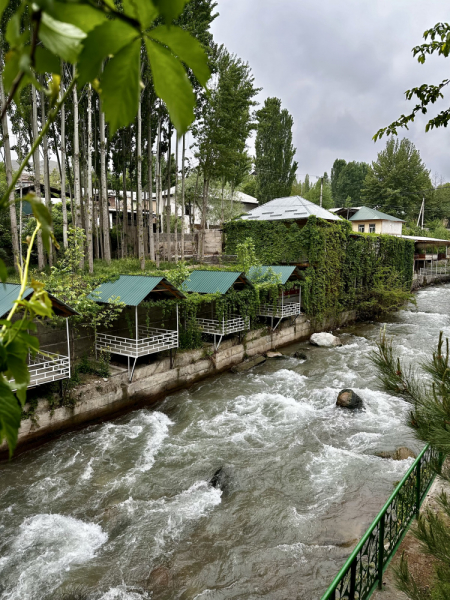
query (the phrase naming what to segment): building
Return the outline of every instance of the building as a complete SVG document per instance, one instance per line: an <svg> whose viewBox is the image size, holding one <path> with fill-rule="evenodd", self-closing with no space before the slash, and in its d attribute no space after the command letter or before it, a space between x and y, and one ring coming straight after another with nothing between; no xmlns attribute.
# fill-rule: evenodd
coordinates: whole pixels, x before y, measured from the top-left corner
<svg viewBox="0 0 450 600"><path fill-rule="evenodd" d="M308 200L299 196L291 196L287 197L274 199L251 210L240 218L244 220L261 221L279 221L294 220L297 224L301 226L305 225L307 220L311 215L329 221L341 221L339 216Z"/></svg>
<svg viewBox="0 0 450 600"><path fill-rule="evenodd" d="M402 226L405 221L377 210L363 206L364 207L355 207L331 209L333 213L348 219L351 223L354 232L396 235L400 236L402 233Z"/></svg>

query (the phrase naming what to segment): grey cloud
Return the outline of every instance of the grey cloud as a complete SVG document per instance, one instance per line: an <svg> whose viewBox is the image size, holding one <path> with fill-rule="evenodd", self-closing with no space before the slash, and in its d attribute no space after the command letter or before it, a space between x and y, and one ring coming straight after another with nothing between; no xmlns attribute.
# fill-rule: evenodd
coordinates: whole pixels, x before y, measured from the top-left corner
<svg viewBox="0 0 450 600"><path fill-rule="evenodd" d="M267 96L278 96L294 118L294 141L300 173L318 174L329 170L335 158L372 162L386 140L374 144L371 138L378 129L411 109L413 105L404 100L404 91L412 86L439 81L447 76L448 60L433 57L422 66L412 57L411 48L421 42L423 30L448 17L448 6L443 0L377 0L320 0L219 0L218 10L220 14L213 27L215 39L250 63L258 86L264 88L258 97L261 104ZM428 168L450 180L450 163L447 158L449 142L447 130L424 133L425 118L419 118L409 130L400 133L416 143Z"/></svg>

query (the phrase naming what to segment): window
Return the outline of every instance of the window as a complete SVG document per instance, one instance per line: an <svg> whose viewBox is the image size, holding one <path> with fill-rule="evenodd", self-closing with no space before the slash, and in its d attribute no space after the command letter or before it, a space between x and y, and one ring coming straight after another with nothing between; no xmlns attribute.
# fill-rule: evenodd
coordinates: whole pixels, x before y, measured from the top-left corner
<svg viewBox="0 0 450 600"><path fill-rule="evenodd" d="M360 224L359 226L358 224L358 232L364 233L365 231L365 226L364 224Z"/></svg>
<svg viewBox="0 0 450 600"><path fill-rule="evenodd" d="M190 216L190 205L186 204L185 205L185 214L186 216Z"/></svg>
<svg viewBox="0 0 450 600"><path fill-rule="evenodd" d="M369 233L375 233L375 224L369 224Z"/></svg>

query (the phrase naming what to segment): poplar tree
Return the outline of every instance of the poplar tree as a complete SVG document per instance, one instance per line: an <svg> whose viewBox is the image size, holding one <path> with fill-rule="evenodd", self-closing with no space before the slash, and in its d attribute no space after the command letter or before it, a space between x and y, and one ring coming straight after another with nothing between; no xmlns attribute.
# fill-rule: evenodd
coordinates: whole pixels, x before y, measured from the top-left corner
<svg viewBox="0 0 450 600"><path fill-rule="evenodd" d="M294 158L296 150L292 143L292 136L293 118L286 109L281 109L281 100L277 98L267 98L263 107L257 113L257 132L255 148L256 194L259 202L263 204L275 198L289 196L294 182L298 165Z"/></svg>

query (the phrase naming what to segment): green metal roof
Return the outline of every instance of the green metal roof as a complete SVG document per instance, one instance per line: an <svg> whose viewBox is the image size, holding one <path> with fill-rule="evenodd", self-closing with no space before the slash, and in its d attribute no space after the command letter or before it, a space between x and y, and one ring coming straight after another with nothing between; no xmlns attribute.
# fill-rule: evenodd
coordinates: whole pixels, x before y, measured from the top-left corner
<svg viewBox="0 0 450 600"><path fill-rule="evenodd" d="M154 290L162 283L166 293L180 298L184 297L166 278L161 277L138 275L120 275L119 279L113 282L105 282L98 287L87 297L100 303L108 303L111 298L117 298L127 306L137 306Z"/></svg>
<svg viewBox="0 0 450 600"><path fill-rule="evenodd" d="M297 268L296 266L282 266L275 265L271 266L267 266L251 267L248 274L249 279L253 281L256 279L263 281L266 274L271 271L277 275L281 275L281 284L283 285L286 283Z"/></svg>
<svg viewBox="0 0 450 600"><path fill-rule="evenodd" d="M189 292L195 292L203 294L213 294L218 292L224 294L232 287L240 277L245 283L250 284L250 283L243 273L239 272L221 271L210 271L196 270L191 272L190 277L183 282L182 289Z"/></svg>
<svg viewBox="0 0 450 600"><path fill-rule="evenodd" d="M18 284L7 283L3 284L0 283L0 318L3 318L11 309L15 300L17 299L21 286ZM33 288L26 288L25 292L23 297L26 298L33 293Z"/></svg>
<svg viewBox="0 0 450 600"><path fill-rule="evenodd" d="M0 318L3 318L11 309L15 300L17 299L21 286L18 284L9 283L1 284L0 282ZM56 314L65 317L79 314L79 313L66 304L56 298L52 294L48 293L48 295L52 303L53 308ZM33 294L34 290L27 286L23 295L23 299L27 299Z"/></svg>
<svg viewBox="0 0 450 600"><path fill-rule="evenodd" d="M362 207L348 220L352 221L383 220L395 221L400 222L404 222L403 220L371 208L366 207Z"/></svg>

